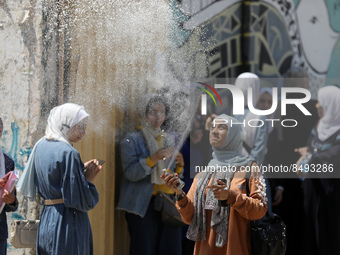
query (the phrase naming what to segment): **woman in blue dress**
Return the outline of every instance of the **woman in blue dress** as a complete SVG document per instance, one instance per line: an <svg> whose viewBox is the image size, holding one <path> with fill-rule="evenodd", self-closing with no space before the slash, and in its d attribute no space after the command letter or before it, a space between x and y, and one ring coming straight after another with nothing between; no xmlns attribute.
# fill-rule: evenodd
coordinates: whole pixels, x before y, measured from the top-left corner
<svg viewBox="0 0 340 255"><path fill-rule="evenodd" d="M44 198L44 208L41 217L37 239L37 254L42 255L60 255L58 254L86 255L93 254L93 246L92 233L87 211L91 210L99 202L99 196L95 186L92 182L99 172L101 168L98 164L98 160L92 160L84 164L81 159L79 153L72 145L82 139L84 135L89 116L82 107L75 104L67 103L52 109L48 119L48 123L45 136L39 140L33 149L25 169L23 175L18 184L18 188L19 192L28 197L35 198L35 185L41 197Z"/></svg>

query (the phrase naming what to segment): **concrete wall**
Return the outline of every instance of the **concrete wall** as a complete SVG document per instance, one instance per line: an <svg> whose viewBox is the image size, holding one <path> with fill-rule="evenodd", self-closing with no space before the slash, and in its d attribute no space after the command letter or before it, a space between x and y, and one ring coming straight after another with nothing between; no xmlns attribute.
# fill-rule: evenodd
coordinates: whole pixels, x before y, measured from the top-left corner
<svg viewBox="0 0 340 255"><path fill-rule="evenodd" d="M81 143L76 145L84 161L97 157L107 160L101 173L95 183L101 196L98 206L89 213L94 235L95 254L128 254L129 239L123 213L115 211L119 190L121 171L117 144L123 133L132 129L137 123L134 113L135 103L139 95L161 88L166 84L176 86L182 85L201 77L235 77L245 68L264 77L280 77L290 66L303 67L310 73L312 92L315 98L317 89L327 83L327 79L336 77L340 62L340 53L338 13L340 9L337 1L320 1L308 0L284 1L271 0L247 2L247 12L250 16L247 33L241 34L242 23L243 1L199 1L182 1L183 6L177 6L175 1L169 1L175 23L171 22L167 1L132 1L128 2L92 0L70 1L37 0L1 0L0 5L0 97L1 115L4 121L5 129L1 143L3 150L14 158L17 169L23 170L28 155L34 144L44 132L47 114L52 107L64 102L74 102L84 105L91 115L91 120L86 137ZM41 206L26 201L19 196L20 206L18 211L9 215L9 224L15 219L26 218L33 219L39 216ZM29 254L30 250L18 250L9 245L9 254ZM319 22L302 22L306 12L312 14ZM304 31L310 31L312 23L317 40L308 39ZM320 62L314 60L314 51L324 56ZM244 50L243 39L251 46Z"/></svg>
<svg viewBox="0 0 340 255"><path fill-rule="evenodd" d="M0 94L1 116L4 122L4 131L1 143L3 150L15 159L17 169L22 170L26 161L33 144L32 138L36 132L40 116L41 50L42 46L41 41L41 31L40 27L42 19L41 1L33 1L26 0L22 1L0 1L0 8ZM18 197L21 203L18 211L7 216L9 225L13 220L23 218L34 218L38 215L35 204L28 203L26 202L22 203L22 198ZM9 245L8 250L10 254L25 254L25 250L17 250Z"/></svg>

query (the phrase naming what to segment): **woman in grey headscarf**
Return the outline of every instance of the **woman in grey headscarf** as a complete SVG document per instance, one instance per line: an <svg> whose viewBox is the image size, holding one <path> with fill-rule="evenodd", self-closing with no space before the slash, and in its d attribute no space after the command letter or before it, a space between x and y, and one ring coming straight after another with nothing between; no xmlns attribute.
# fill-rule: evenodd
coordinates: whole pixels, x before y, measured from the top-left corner
<svg viewBox="0 0 340 255"><path fill-rule="evenodd" d="M161 175L165 181L167 186L175 191L177 196L177 207L184 221L190 225L187 233L187 237L192 240L196 241L194 254L213 254L217 255L222 254L234 255L243 254L251 254L250 224L248 220L256 220L262 218L267 210L267 203L265 183L257 164L249 158L244 156L239 153L242 148L242 139L243 133L240 125L233 125L237 120L222 113L222 115L217 116L211 129L209 139L213 149L213 159L208 163L208 168L197 175L187 195L180 190L174 188L178 181L178 177L167 176ZM247 179L245 170L251 170L251 175L249 179L249 187L250 193L247 197L246 190L246 185ZM223 201L226 206L221 206L219 201ZM225 179L224 183L218 179Z"/></svg>

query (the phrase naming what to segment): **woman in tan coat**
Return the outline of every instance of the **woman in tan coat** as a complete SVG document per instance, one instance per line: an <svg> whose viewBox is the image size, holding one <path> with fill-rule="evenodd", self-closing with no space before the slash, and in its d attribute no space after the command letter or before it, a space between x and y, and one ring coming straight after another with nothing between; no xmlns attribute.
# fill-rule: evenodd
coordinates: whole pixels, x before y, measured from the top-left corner
<svg viewBox="0 0 340 255"><path fill-rule="evenodd" d="M240 124L231 124L237 122L237 120L229 116L222 114L215 119L214 124L210 131L209 139L213 149L213 158L209 163L207 168L196 176L190 189L188 195L175 187L178 182L178 177L173 175L161 176L164 180L167 186L176 192L177 200L176 206L181 215L184 222L190 225L186 236L191 240L196 241L194 255L221 254L226 255L246 255L251 254L251 230L249 220L257 220L262 218L265 214L267 210L267 203L265 183L257 164L247 157L242 156L239 152L242 147L242 138L243 134ZM248 179L250 193L248 197L246 193L246 183ZM250 179L246 178L246 171L251 171ZM223 182L218 179L224 179Z"/></svg>

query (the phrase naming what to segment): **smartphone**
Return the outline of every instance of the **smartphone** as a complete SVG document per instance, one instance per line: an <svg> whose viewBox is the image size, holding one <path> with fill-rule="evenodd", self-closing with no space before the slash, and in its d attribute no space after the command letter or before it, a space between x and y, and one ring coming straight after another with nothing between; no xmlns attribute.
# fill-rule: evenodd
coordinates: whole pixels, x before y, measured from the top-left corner
<svg viewBox="0 0 340 255"><path fill-rule="evenodd" d="M227 207L228 205L226 201L224 201L218 200L218 202L219 206L223 207ZM226 179L225 179L217 179L220 181L225 183L226 185L227 181ZM217 184L220 185L222 184Z"/></svg>
<svg viewBox="0 0 340 255"><path fill-rule="evenodd" d="M99 162L98 165L103 165L105 162L105 160L98 159Z"/></svg>

